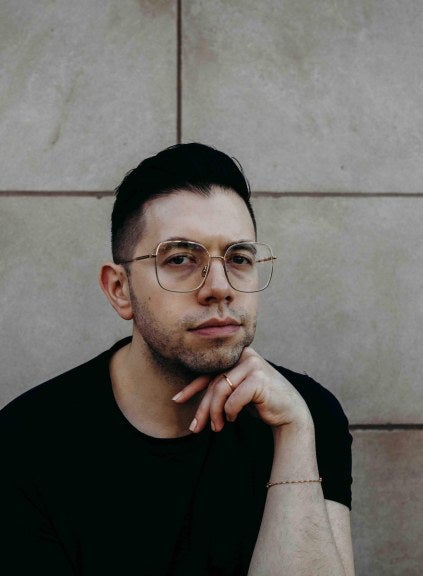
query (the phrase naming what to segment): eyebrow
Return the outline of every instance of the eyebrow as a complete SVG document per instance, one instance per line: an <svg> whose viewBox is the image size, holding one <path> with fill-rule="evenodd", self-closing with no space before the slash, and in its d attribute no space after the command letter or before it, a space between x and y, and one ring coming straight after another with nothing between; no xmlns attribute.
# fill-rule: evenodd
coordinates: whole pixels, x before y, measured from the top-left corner
<svg viewBox="0 0 423 576"><path fill-rule="evenodd" d="M166 238L166 239L162 241L182 241L194 243L198 244L202 244L202 242L184 237L180 236L174 236L172 237ZM248 239L238 239L240 240L235 240L228 243L224 246L225 251L229 246L231 246L235 244L252 243L256 242L256 240Z"/></svg>

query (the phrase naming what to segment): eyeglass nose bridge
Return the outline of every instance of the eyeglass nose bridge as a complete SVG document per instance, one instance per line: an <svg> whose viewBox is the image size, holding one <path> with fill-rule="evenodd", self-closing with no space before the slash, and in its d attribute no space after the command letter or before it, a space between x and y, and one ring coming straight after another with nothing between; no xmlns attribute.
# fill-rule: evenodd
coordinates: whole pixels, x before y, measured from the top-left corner
<svg viewBox="0 0 423 576"><path fill-rule="evenodd" d="M207 278L211 265L211 260L214 259L218 259L222 260L223 269L225 274L226 279L229 285L232 287L232 286L229 280L227 271L226 266L226 261L224 256L213 256L209 254L208 255L209 260L207 264L203 266L201 273L201 275L203 279L200 288L203 286Z"/></svg>

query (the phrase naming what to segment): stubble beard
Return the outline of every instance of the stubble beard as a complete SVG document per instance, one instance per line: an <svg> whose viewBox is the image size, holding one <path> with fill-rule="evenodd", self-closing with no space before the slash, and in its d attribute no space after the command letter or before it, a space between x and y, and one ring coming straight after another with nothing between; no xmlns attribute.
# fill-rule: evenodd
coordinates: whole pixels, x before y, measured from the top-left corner
<svg viewBox="0 0 423 576"><path fill-rule="evenodd" d="M227 371L237 363L245 347L249 346L253 340L255 334L256 322L245 314L240 316L243 333L242 337L231 345L227 338L218 338L204 342L203 346L194 349L190 347L183 341L182 333L177 330L172 331L167 327L163 326L150 312L147 308L140 303L132 293L131 300L134 317L134 323L146 346L149 358L160 371L167 374L173 379L177 378L189 381L200 375L207 374L215 374Z"/></svg>

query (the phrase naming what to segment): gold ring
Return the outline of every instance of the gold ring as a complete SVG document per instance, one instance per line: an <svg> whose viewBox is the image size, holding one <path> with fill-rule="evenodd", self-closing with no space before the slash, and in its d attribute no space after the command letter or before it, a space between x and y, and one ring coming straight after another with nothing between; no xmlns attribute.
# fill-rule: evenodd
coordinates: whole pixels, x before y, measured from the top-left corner
<svg viewBox="0 0 423 576"><path fill-rule="evenodd" d="M226 381L231 389L232 393L235 389L235 386L234 385L227 376L228 375L224 374L223 375Z"/></svg>

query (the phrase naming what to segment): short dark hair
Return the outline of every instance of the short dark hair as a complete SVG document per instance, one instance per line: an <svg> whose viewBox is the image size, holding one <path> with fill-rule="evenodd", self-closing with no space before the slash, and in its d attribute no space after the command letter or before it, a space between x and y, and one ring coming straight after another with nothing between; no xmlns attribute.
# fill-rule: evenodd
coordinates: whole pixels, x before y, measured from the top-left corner
<svg viewBox="0 0 423 576"><path fill-rule="evenodd" d="M256 221L250 201L250 187L239 162L220 151L200 143L188 143L174 145L143 161L126 175L115 191L115 200L112 215L112 254L116 264L131 257L142 232L145 203L155 197L168 195L175 192L186 191L207 196L211 194L214 185L234 192L242 198L249 212L256 231Z"/></svg>

